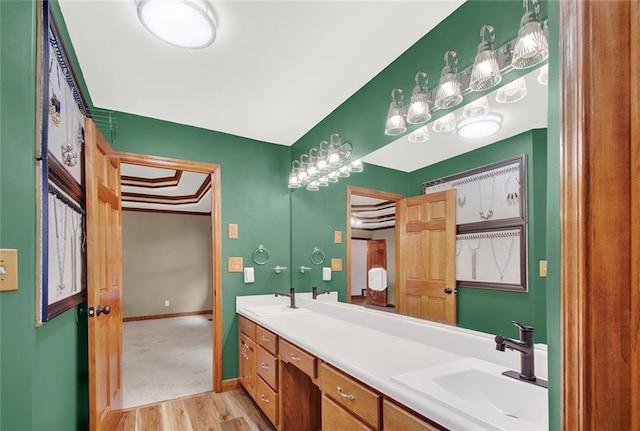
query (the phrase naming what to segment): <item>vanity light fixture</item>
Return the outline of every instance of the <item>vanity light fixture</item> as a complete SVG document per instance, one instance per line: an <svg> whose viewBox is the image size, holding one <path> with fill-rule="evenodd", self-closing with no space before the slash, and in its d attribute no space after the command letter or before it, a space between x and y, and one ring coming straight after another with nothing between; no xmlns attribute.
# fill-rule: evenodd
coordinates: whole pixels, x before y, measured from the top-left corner
<svg viewBox="0 0 640 431"><path fill-rule="evenodd" d="M502 124L502 117L497 114L492 113L477 117L468 118L460 122L457 128L457 134L464 138L474 139L489 136L499 131Z"/></svg>
<svg viewBox="0 0 640 431"><path fill-rule="evenodd" d="M410 142L417 143L422 143L428 141L430 137L428 126L429 125L425 125L414 131L409 134L407 138Z"/></svg>
<svg viewBox="0 0 640 431"><path fill-rule="evenodd" d="M211 9L205 0L136 0L138 18L147 30L160 39L174 46L191 49L205 48L213 43L217 34L215 18Z"/></svg>
<svg viewBox="0 0 640 431"><path fill-rule="evenodd" d="M404 98L403 91L398 88L392 89L392 100L390 104L385 127L385 134L391 136L399 135L406 132L406 122L404 116Z"/></svg>
<svg viewBox="0 0 640 431"><path fill-rule="evenodd" d="M523 99L527 94L527 86L524 77L521 77L505 85L498 89L496 93L496 101L500 103L506 104L513 103L517 102Z"/></svg>
<svg viewBox="0 0 640 431"><path fill-rule="evenodd" d="M454 113L452 112L434 121L432 127L434 132L441 133L445 133L450 132L456 129L457 121Z"/></svg>
<svg viewBox="0 0 640 431"><path fill-rule="evenodd" d="M410 124L420 124L428 121L431 117L431 113L427 91L428 79L428 73L421 71L415 75L415 86L413 90L408 109L406 121ZM424 80L423 84L420 84L420 77Z"/></svg>
<svg viewBox="0 0 640 431"><path fill-rule="evenodd" d="M304 187L309 191L318 191L322 188L330 186L329 184L338 182L340 178L344 178L348 177L353 173L363 172L363 165L361 160L357 160L350 163L348 161L351 155L353 148L350 142L342 142L342 138L339 134L335 133L330 136L330 141L321 141L319 147L313 148L306 154L302 154L299 159L292 162L288 183L288 187L292 189L296 189Z"/></svg>
<svg viewBox="0 0 640 431"><path fill-rule="evenodd" d="M442 71L438 87L436 93L435 104L436 108L443 109L453 108L461 103L463 99L461 85L458 79L457 72L458 61L457 52L450 50L446 52L444 57L445 65ZM449 57L451 57L453 65L449 65Z"/></svg>
<svg viewBox="0 0 640 431"><path fill-rule="evenodd" d="M496 38L494 29L491 25L485 24L481 30L481 42L478 47L477 54L472 69L469 87L472 91L484 91L493 88L501 82L502 77L494 49L495 40ZM489 34L489 41L485 40L485 34Z"/></svg>
<svg viewBox="0 0 640 431"><path fill-rule="evenodd" d="M513 55L511 65L517 69L524 69L532 67L541 63L547 59L549 54L547 38L542 28L542 24L539 20L540 8L539 0L523 0L523 6L525 12L520 21L520 27L513 51ZM533 3L533 11L529 11L529 2Z"/></svg>
<svg viewBox="0 0 640 431"><path fill-rule="evenodd" d="M471 102L464 107L463 112L463 117L467 119L472 118L483 116L488 113L490 108L488 98L484 96L480 98Z"/></svg>

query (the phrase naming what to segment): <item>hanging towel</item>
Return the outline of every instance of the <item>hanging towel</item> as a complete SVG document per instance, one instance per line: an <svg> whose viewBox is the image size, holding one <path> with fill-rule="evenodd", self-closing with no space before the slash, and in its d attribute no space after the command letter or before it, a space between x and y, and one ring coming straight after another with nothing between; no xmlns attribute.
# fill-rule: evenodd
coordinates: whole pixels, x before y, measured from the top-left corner
<svg viewBox="0 0 640 431"><path fill-rule="evenodd" d="M377 291L381 291L387 288L387 271L383 268L379 267L377 268L373 268L369 270L368 274L369 288Z"/></svg>

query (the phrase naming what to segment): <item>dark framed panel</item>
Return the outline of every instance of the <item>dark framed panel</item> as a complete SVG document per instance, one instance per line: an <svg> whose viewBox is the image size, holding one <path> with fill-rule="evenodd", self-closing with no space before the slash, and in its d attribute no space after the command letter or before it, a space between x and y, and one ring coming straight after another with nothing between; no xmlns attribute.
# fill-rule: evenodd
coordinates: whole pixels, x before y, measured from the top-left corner
<svg viewBox="0 0 640 431"><path fill-rule="evenodd" d="M457 228L456 251L456 278L458 287L466 287L527 292L527 162L526 153L518 156L424 183L422 186L423 194L450 189L456 189L456 220Z"/></svg>
<svg viewBox="0 0 640 431"><path fill-rule="evenodd" d="M36 325L40 325L86 300L85 205L83 151L84 135L84 119L88 114L87 105L78 86L76 77L60 35L59 27L50 11L48 1L43 1L38 19L38 51L39 77L38 108L37 177L38 191L37 195L38 225L37 260L38 264Z"/></svg>

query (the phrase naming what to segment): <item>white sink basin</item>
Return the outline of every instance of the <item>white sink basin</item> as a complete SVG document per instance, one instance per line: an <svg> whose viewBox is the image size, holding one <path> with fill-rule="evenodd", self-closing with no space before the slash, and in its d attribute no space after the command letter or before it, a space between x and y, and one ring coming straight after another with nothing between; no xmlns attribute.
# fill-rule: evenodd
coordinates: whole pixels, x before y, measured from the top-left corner
<svg viewBox="0 0 640 431"><path fill-rule="evenodd" d="M478 359L472 358L453 362L440 366L427 368L392 376L392 380L417 392L481 424L487 429L528 431L548 430L548 389L501 375L507 368Z"/></svg>
<svg viewBox="0 0 640 431"><path fill-rule="evenodd" d="M260 317L267 316L278 315L295 314L299 313L310 312L311 310L299 307L294 309L287 305L278 304L272 305L254 306L246 307L242 310Z"/></svg>

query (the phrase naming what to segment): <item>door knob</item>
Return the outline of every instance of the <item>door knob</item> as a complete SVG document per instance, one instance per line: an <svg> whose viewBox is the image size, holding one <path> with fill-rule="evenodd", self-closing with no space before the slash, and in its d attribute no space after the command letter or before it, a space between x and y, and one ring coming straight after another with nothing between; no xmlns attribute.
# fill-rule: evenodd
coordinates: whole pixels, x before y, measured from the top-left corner
<svg viewBox="0 0 640 431"><path fill-rule="evenodd" d="M444 291L446 294L457 293L457 289L454 290L450 288L445 288Z"/></svg>
<svg viewBox="0 0 640 431"><path fill-rule="evenodd" d="M97 316L98 316L102 313L104 313L106 315L110 314L110 306L105 306L104 308L99 305L98 305L96 309Z"/></svg>

